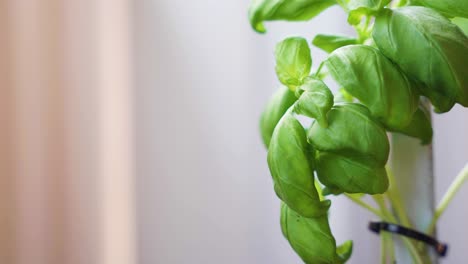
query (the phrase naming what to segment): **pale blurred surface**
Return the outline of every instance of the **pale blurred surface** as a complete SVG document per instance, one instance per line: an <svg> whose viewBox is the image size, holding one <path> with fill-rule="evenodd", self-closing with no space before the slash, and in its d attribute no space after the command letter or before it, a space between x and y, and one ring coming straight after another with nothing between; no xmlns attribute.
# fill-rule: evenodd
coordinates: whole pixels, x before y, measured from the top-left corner
<svg viewBox="0 0 468 264"><path fill-rule="evenodd" d="M301 35L309 39L318 33L330 32L352 34L343 12L334 7L309 23L269 23L267 35L258 35L251 30L247 20L248 1L114 0L0 0L0 207L0 264L96 264L269 263L301 263L282 236L279 224L279 202L274 194L266 162L266 153L258 135L258 119L265 103L278 84L274 72L273 50L276 42L289 35ZM468 159L468 111L457 106L450 114L434 115L435 133L434 149L436 182L436 202L440 199L455 175ZM337 198L331 213L331 225L339 243L349 238L355 240L355 250L350 263L377 263L379 255L379 238L367 231L367 222L374 217L342 198ZM468 186L464 186L440 221L439 238L450 244L448 256L440 263L464 263L468 249L468 229L465 224L468 213L464 202L468 200ZM315 68L326 55L315 48L312 51Z"/></svg>
<svg viewBox="0 0 468 264"><path fill-rule="evenodd" d="M113 263L136 263L133 204L131 127L130 66L130 15L128 2L124 0L72 1L46 0L38 1L18 0L4 1L0 1L0 19L1 37L0 56L2 77L0 81L1 93L0 115L2 123L0 157L1 161L0 174L0 219L2 224L0 228L0 263L14 264Z"/></svg>

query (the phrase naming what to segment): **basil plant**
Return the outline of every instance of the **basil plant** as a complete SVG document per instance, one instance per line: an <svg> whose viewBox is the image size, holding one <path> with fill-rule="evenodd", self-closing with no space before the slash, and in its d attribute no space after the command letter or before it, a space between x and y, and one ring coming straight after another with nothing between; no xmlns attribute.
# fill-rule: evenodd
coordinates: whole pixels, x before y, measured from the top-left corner
<svg viewBox="0 0 468 264"><path fill-rule="evenodd" d="M344 195L361 204L365 203L361 197L366 194L372 195L377 202L388 189L391 175L386 168L390 150L388 133L399 133L419 139L422 144L430 144L433 132L429 112L429 101L437 113L449 112L456 103L468 107L468 38L465 32L451 21L468 18L468 0L419 0L415 1L365 0L252 0L248 13L250 22L254 30L261 33L266 32L265 22L277 20L296 21L310 20L331 6L339 6L348 14L348 21L356 30L356 36L346 36L330 34L320 34L309 40L298 36L289 37L278 43L275 50L276 64L275 68L280 86L268 102L260 119L260 131L263 142L268 151L267 160L273 182L273 189L282 203L280 212L282 233L305 264L329 264L344 263L351 257L353 245L351 240L338 245L329 226L328 213L332 203L326 196L333 195ZM311 44L329 54L325 60L317 64L317 70L312 70ZM406 246L413 247L415 263L424 263L427 250L409 241ZM381 216L392 222L399 222L383 207ZM329 86L330 79L340 88L334 94ZM304 119L312 120L310 125L304 126Z"/></svg>

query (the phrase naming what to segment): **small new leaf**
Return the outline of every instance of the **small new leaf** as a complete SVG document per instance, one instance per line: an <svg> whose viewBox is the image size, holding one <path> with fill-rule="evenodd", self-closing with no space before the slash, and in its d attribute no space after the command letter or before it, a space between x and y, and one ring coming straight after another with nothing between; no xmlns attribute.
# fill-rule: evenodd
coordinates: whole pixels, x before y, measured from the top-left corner
<svg viewBox="0 0 468 264"><path fill-rule="evenodd" d="M276 62L276 66L275 68L279 81L293 91L295 91L296 87L302 85L304 80L309 74L311 69L312 61L309 45L305 39L300 37L290 37L277 44L275 51Z"/></svg>
<svg viewBox="0 0 468 264"><path fill-rule="evenodd" d="M344 263L349 260L350 256L351 257L353 247L353 243L350 239L339 246L337 248L337 253L341 261L340 263Z"/></svg>
<svg viewBox="0 0 468 264"><path fill-rule="evenodd" d="M262 33L266 32L266 29L263 23L265 21L284 20L293 21L305 21L311 19L326 9L336 4L335 0L253 0L250 5L249 10L249 19L251 24L255 31Z"/></svg>
<svg viewBox="0 0 468 264"><path fill-rule="evenodd" d="M319 34L313 39L312 44L328 53L330 53L339 48L345 46L354 44L358 44L358 40L355 38L344 36L331 35Z"/></svg>
<svg viewBox="0 0 468 264"><path fill-rule="evenodd" d="M347 7L349 11L348 21L351 25L355 25L359 24L363 16L368 16L373 15L377 13L385 7L391 0L347 0Z"/></svg>
<svg viewBox="0 0 468 264"><path fill-rule="evenodd" d="M327 118L327 114L329 110L333 107L333 95L329 88L325 85L322 81L314 79L307 79L303 85L298 88L302 93L297 101L294 105L294 111L299 114L304 115L316 119L319 124L324 127L328 126Z"/></svg>

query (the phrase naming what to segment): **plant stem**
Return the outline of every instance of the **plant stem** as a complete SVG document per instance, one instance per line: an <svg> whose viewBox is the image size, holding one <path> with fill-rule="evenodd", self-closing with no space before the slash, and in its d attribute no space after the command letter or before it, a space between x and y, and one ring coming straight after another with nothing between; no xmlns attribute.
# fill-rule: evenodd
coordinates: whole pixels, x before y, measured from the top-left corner
<svg viewBox="0 0 468 264"><path fill-rule="evenodd" d="M381 259L383 264L390 263L395 263L394 243L393 242L392 235L389 233L384 231L380 233L382 246L381 248L382 250L382 257Z"/></svg>
<svg viewBox="0 0 468 264"><path fill-rule="evenodd" d="M398 222L394 215L388 210L385 204L385 200L383 196L381 195L373 195L373 197L376 202L379 206L381 210L386 217L386 221L398 224ZM404 243L410 252L415 263L420 264L424 264L424 262L415 245L409 238L403 237L402 238L402 239Z"/></svg>
<svg viewBox="0 0 468 264"><path fill-rule="evenodd" d="M361 199L353 196L353 195L345 193L346 198L347 197L354 202L364 208L371 212L377 216L382 219L386 219L385 215L382 212L368 204Z"/></svg>
<svg viewBox="0 0 468 264"><path fill-rule="evenodd" d="M396 0L392 6L394 8L400 7L405 5L407 4L407 0L397 0L397 2Z"/></svg>
<svg viewBox="0 0 468 264"><path fill-rule="evenodd" d="M390 168L387 166L386 168L388 177L389 177L390 186L387 192L387 196L388 196L392 206L398 218L404 226L411 228L413 226L412 225L406 212L401 199L401 196L397 187L396 186L395 176L394 175Z"/></svg>
<svg viewBox="0 0 468 264"><path fill-rule="evenodd" d="M388 233L385 232L384 234L387 238L389 242L388 241L390 253L390 262L393 263L391 264L396 263L395 256L395 249L394 245L393 238L392 234Z"/></svg>
<svg viewBox="0 0 468 264"><path fill-rule="evenodd" d="M436 224L439 218L448 206L450 202L451 202L455 195L463 184L468 178L468 162L464 167L459 173L455 179L452 183L447 191L444 195L441 201L437 207L432 220L427 230L427 233L431 234L434 232Z"/></svg>
<svg viewBox="0 0 468 264"><path fill-rule="evenodd" d="M388 238L387 240L385 232L380 232L381 244L381 264L387 264L387 260L388 256L387 257L388 242Z"/></svg>
<svg viewBox="0 0 468 264"><path fill-rule="evenodd" d="M343 10L347 13L349 13L348 7L345 1L343 0L336 0L337 4L341 7L342 7Z"/></svg>

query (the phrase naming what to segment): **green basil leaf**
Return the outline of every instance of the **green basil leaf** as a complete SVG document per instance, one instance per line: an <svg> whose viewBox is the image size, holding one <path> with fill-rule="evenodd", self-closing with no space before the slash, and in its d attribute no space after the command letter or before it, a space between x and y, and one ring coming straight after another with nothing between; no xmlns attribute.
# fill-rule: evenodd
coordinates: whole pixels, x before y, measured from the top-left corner
<svg viewBox="0 0 468 264"><path fill-rule="evenodd" d="M296 252L306 264L336 264L345 263L350 256L352 251L352 242L350 241L346 242L337 249L335 239L332 234L330 228L327 215L313 218L305 218L300 215L284 204L281 205L281 223L282 233Z"/></svg>
<svg viewBox="0 0 468 264"><path fill-rule="evenodd" d="M274 129L281 118L290 106L294 104L297 99L293 92L286 87L282 86L275 92L268 102L261 116L260 121L260 129L261 135L264 145L268 148Z"/></svg>
<svg viewBox="0 0 468 264"><path fill-rule="evenodd" d="M274 131L269 147L267 160L269 167L275 186L275 190L279 198L283 200L287 205L305 217L313 217L322 215L326 213L330 205L330 200L320 201L314 181L314 166L313 161L315 153L312 146L307 143L305 130L298 120L293 116L292 111L288 110L277 125Z"/></svg>
<svg viewBox="0 0 468 264"><path fill-rule="evenodd" d="M325 128L315 123L313 123L307 134L308 140L314 147L318 153L316 157L316 169L317 175L321 183L326 186L328 193L338 194L342 192L353 193L364 193L373 194L385 192L388 187L388 180L385 168L389 153L389 142L384 128L371 115L368 109L363 105L351 103L347 103L334 106L328 114L329 127Z"/></svg>
<svg viewBox="0 0 468 264"><path fill-rule="evenodd" d="M372 117L368 109L363 105L352 103L336 104L328 113L328 118L329 126L325 128L316 123L313 123L307 134L308 140L317 150L337 153L341 152L345 155L348 153L353 153L359 156L366 156L376 161L380 165L385 166L389 153L389 144L386 132L382 125Z"/></svg>
<svg viewBox="0 0 468 264"><path fill-rule="evenodd" d="M324 63L327 67L331 75L337 82L342 87L363 104L371 111L372 115L378 118L387 128L396 129L402 129L409 125L412 119L414 113L418 108L418 103L419 99L418 90L415 84L409 80L403 72L377 49L366 45L351 45L336 50L330 54Z"/></svg>
<svg viewBox="0 0 468 264"><path fill-rule="evenodd" d="M354 44L358 44L358 40L355 38L344 36L331 35L319 34L313 39L312 44L317 47L329 53L341 47Z"/></svg>
<svg viewBox="0 0 468 264"><path fill-rule="evenodd" d="M312 61L309 45L305 39L300 37L289 37L277 44L275 51L276 63L275 69L280 82L285 85L293 91L297 88L296 87L302 84L304 79L309 75L311 69Z"/></svg>
<svg viewBox="0 0 468 264"><path fill-rule="evenodd" d="M333 95L329 88L320 80L308 79L303 85L298 88L302 91L302 93L297 101L294 105L294 112L303 115L316 119L318 123L322 126L327 127L328 125L327 119L326 115L333 106Z"/></svg>
<svg viewBox="0 0 468 264"><path fill-rule="evenodd" d="M351 25L355 25L359 24L363 16L373 15L377 13L384 8L384 6L388 4L391 0L347 0L347 7L349 11L348 21Z"/></svg>
<svg viewBox="0 0 468 264"><path fill-rule="evenodd" d="M350 256L351 257L353 247L353 243L350 239L339 246L337 247L337 251L336 251L341 261L340 263L344 263L349 260Z"/></svg>
<svg viewBox="0 0 468 264"><path fill-rule="evenodd" d="M415 113L412 120L409 125L404 128L392 131L398 132L412 137L421 139L421 144L425 145L431 143L433 134L433 131L429 114L424 111L421 106Z"/></svg>
<svg viewBox="0 0 468 264"><path fill-rule="evenodd" d="M359 7L350 11L349 10L348 18L347 20L349 24L354 25L358 25L361 21L363 17L373 15L376 11L373 10L367 7Z"/></svg>
<svg viewBox="0 0 468 264"><path fill-rule="evenodd" d="M436 10L445 15L451 17L463 17L468 18L468 1L464 0L417 0L416 3L419 4L429 7Z"/></svg>
<svg viewBox="0 0 468 264"><path fill-rule="evenodd" d="M335 0L253 0L250 5L249 10L249 20L254 30L261 33L267 32L263 23L265 21L283 20L294 21L306 21L316 16L326 9L336 4Z"/></svg>
<svg viewBox="0 0 468 264"><path fill-rule="evenodd" d="M386 171L384 166L376 162L371 158L350 153L344 153L337 154L330 152L319 152L316 162L316 167L317 175L321 183L325 185L331 194L339 194L343 192L350 193L360 193L375 194L384 193L388 188L389 183Z"/></svg>
<svg viewBox="0 0 468 264"><path fill-rule="evenodd" d="M386 10L377 16L373 32L373 39L383 54L398 64L404 72L426 86L421 90L422 94L428 97L438 112L448 112L456 102L468 107L468 68L465 64L468 60L468 37L456 25L452 24L449 20L430 8L411 6L390 10Z"/></svg>

